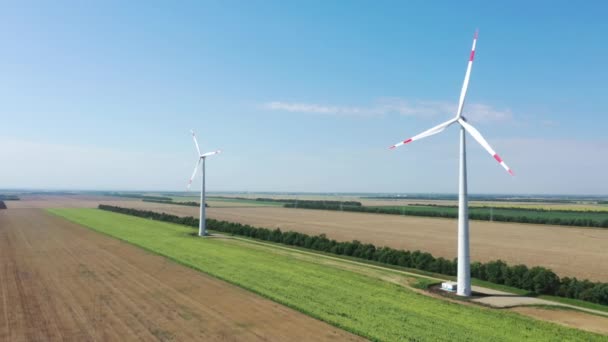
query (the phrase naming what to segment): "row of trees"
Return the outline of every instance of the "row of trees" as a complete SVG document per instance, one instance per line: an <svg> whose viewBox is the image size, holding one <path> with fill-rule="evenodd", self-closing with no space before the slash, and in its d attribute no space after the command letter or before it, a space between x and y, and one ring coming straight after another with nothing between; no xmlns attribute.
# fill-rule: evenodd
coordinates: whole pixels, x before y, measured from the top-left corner
<svg viewBox="0 0 608 342"><path fill-rule="evenodd" d="M158 196L153 196L137 194L114 193L113 193L107 193L108 196L119 197L132 198L145 200L144 199L154 200L165 201L172 201L172 197Z"/></svg>
<svg viewBox="0 0 608 342"><path fill-rule="evenodd" d="M469 218L475 220L508 222L540 224L593 227L597 227L608 228L608 219L603 219L574 217L567 217L567 214L573 212L564 211L564 217L549 217L542 214L545 210L524 209L526 211L539 213L540 215L537 216L522 214L520 209L516 209L513 214L506 214L502 213L498 214L487 212L483 212L472 210L469 211ZM427 208L404 206L400 208L392 207L383 208L379 207L353 206L325 205L319 205L315 203L298 203L298 205L288 203L283 207L292 208L331 210L373 213L415 216L447 218L458 218L458 212L447 206L444 211L442 207L431 207Z"/></svg>
<svg viewBox="0 0 608 342"><path fill-rule="evenodd" d="M560 204L577 203L584 199L574 199L552 198L540 198L518 197L499 197L491 195L469 195L469 200L474 201L508 202L512 202L545 203L562 203ZM376 200L380 199L387 200L458 200L458 195L448 195L450 194L442 195L432 194L426 195L420 194L422 195L394 196L371 196L359 197L363 199L372 199ZM593 200L592 198L583 200Z"/></svg>
<svg viewBox="0 0 608 342"><path fill-rule="evenodd" d="M387 264L454 276L457 271L457 259L449 260L441 257L437 258L427 252L399 250L388 247L377 247L372 244L358 241L342 242L327 238L324 234L314 236L292 231L284 232L278 229L259 228L243 224L207 219L207 225L208 229L230 234L290 245L338 255L353 257ZM535 267L529 268L524 265L518 265L510 266L503 261L499 260L484 263L476 262L471 264L471 275L476 278L498 284L502 284L527 290L539 294L546 294L579 299L601 304L608 305L608 284L591 282L587 280L579 281L574 278L565 278L561 279L549 269L542 267ZM183 217L162 213L104 205L99 205L100 209L157 220L185 225L194 227L198 227L199 220L192 217Z"/></svg>
<svg viewBox="0 0 608 342"><path fill-rule="evenodd" d="M608 211L604 210L597 210L587 209L583 210L579 209L554 209L527 207L501 206L497 207L485 205L477 205L475 206L469 207L469 210L486 210L493 209L499 211L503 211L508 210L524 212L542 213L546 213L581 214L601 214L606 215ZM411 203L406 205L409 207L422 207L445 208L458 208L458 205L433 204L434 203L426 204L419 204Z"/></svg>
<svg viewBox="0 0 608 342"><path fill-rule="evenodd" d="M288 199L266 198L255 198L255 199L243 197L221 197L219 196L215 198L230 199L247 200L251 201L252 200L264 202L274 202L283 203L291 205L300 206L300 204L304 204L314 206L338 206L342 205L347 206L362 206L362 203L357 201L347 201L325 200L308 200Z"/></svg>
<svg viewBox="0 0 608 342"><path fill-rule="evenodd" d="M14 195L0 194L0 200L10 200L14 201L16 200L20 200L20 198L16 195Z"/></svg>
<svg viewBox="0 0 608 342"><path fill-rule="evenodd" d="M157 203L170 204L188 206L200 207L200 202L188 201L175 201L169 200L171 201L164 200L146 199L142 199L143 202L150 202ZM209 206L206 202L205 207L209 207Z"/></svg>

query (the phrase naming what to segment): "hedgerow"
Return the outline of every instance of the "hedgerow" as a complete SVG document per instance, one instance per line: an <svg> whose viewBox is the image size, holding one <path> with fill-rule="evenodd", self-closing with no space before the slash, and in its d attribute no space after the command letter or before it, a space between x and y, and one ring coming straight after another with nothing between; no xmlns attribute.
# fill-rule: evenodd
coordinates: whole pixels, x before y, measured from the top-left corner
<svg viewBox="0 0 608 342"><path fill-rule="evenodd" d="M146 199L142 199L143 202L149 202L167 204L190 206L199 207L200 203L199 202L189 201L178 201L166 200ZM205 206L209 208L209 206L206 202Z"/></svg>
<svg viewBox="0 0 608 342"><path fill-rule="evenodd" d="M217 199L236 200L256 201L265 202L274 202L283 203L296 206L297 207L303 204L313 206L338 206L342 205L347 206L362 206L362 203L357 201L347 201L325 200L311 200L289 199L263 198L255 198L255 199L243 197L236 197L214 196L213 198Z"/></svg>

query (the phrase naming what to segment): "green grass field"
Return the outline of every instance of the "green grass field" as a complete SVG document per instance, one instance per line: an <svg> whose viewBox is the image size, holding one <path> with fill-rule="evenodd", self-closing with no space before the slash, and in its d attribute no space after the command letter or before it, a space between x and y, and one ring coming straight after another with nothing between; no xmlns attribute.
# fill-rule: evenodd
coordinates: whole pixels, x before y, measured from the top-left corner
<svg viewBox="0 0 608 342"><path fill-rule="evenodd" d="M523 340L546 341L566 340L608 341L608 337L585 332L531 319L514 313L451 303L422 295L402 286L354 272L306 260L289 254L273 253L270 247L261 248L255 244L229 239L202 239L191 236L193 230L187 227L92 209L53 209L49 211L64 218L170 258L178 262L255 292L283 304L373 340L393 341L402 340L416 341L421 340L519 341Z"/></svg>

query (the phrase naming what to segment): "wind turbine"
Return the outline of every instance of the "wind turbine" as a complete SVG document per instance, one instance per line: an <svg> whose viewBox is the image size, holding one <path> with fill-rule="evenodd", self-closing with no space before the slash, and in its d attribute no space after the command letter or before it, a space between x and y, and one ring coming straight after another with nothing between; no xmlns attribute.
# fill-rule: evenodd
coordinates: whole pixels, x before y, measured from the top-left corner
<svg viewBox="0 0 608 342"><path fill-rule="evenodd" d="M201 185L201 199L200 206L199 229L199 236L203 236L207 235L206 228L205 201L205 161L207 157L217 154L221 153L221 150L219 150L202 154L200 150L194 130L191 130L192 135L194 142L198 155L198 159L196 164L192 175L187 185L188 191L198 170L198 168L202 160Z"/></svg>
<svg viewBox="0 0 608 342"><path fill-rule="evenodd" d="M413 137L400 142L390 147L392 149L411 142L422 139L441 132L454 123L460 124L460 154L459 177L459 198L458 231L458 259L457 282L457 295L464 296L471 296L470 264L469 243L468 201L467 188L465 130L508 172L513 175L511 170L484 138L478 130L468 123L466 119L462 114L468 87L470 75L475 54L475 50L478 34L476 30L474 37L469 61L460 95L456 116L449 120L419 134Z"/></svg>

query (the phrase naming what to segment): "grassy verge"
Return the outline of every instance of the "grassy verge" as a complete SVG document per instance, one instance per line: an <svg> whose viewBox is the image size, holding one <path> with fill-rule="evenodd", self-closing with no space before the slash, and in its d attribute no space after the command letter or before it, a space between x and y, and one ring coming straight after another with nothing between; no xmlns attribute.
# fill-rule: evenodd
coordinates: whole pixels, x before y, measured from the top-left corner
<svg viewBox="0 0 608 342"><path fill-rule="evenodd" d="M444 280L449 280L456 281L456 277L404 267L386 264L368 260L318 251L312 251L308 249L295 246L287 246L283 244L267 241L262 241L254 239L248 237L236 236L236 238L258 244L267 245L277 248L297 251L301 253L314 254L333 259L337 259L355 263L367 265L375 267L379 267L395 274L408 273L409 277L414 278L415 281L410 282L410 286L421 289L426 289L431 285L436 284ZM597 304L575 299L558 297L557 296L541 295L517 288L472 278L472 285L519 295L539 298L583 308L591 309L608 313L608 306ZM538 305L544 307L551 307L557 309L569 309L567 308L548 305ZM210 231L214 233L224 234L223 233ZM576 308L569 308L571 309L576 310Z"/></svg>
<svg viewBox="0 0 608 342"><path fill-rule="evenodd" d="M374 340L477 340L481 341L498 340L516 341L527 340L603 340L608 341L606 337L528 318L514 313L456 304L425 296L398 285L353 272L304 260L293 256L273 253L243 241L219 239L200 239L191 236L192 228L93 209L54 209L50 212L108 235L121 239L257 293L337 326Z"/></svg>
<svg viewBox="0 0 608 342"><path fill-rule="evenodd" d="M302 253L321 255L328 258L335 259L382 268L394 274L401 274L405 272L416 281L410 283L414 288L426 289L431 285L447 280L456 281L456 277L447 275L398 266L386 264L364 259L322 252L295 246L287 246L283 244L267 241L262 241L247 237L235 236L236 238L258 244L273 246L277 248L292 250ZM582 308L592 309L608 313L608 306L597 304L575 299L544 295L538 295L529 291L473 278L472 279L472 285L519 295L533 297L575 306ZM566 309L568 308L546 305L540 305L560 309ZM214 233L224 234L223 233L210 231Z"/></svg>

